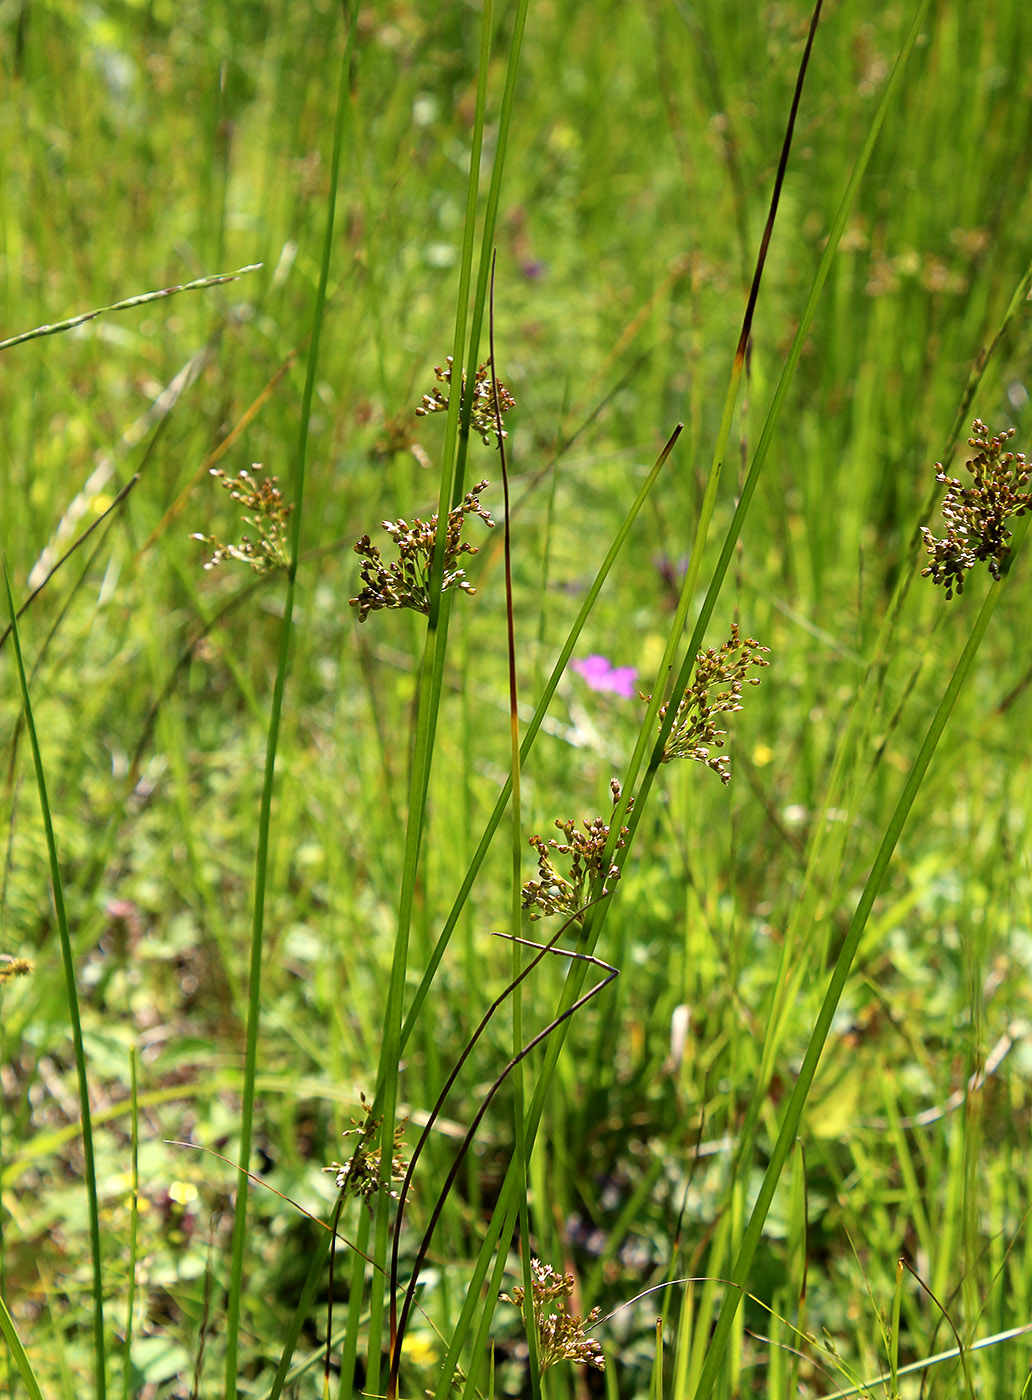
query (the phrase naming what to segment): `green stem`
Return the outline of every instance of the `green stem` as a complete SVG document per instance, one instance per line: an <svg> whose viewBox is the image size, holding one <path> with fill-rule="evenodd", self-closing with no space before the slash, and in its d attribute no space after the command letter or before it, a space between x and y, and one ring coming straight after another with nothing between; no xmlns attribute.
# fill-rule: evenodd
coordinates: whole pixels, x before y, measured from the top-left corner
<svg viewBox="0 0 1032 1400"><path fill-rule="evenodd" d="M93 1334L95 1361L95 1392L99 1400L104 1400L106 1393L106 1359L103 1316L103 1285L98 1194L86 1061L79 1009L76 977L55 836L38 738L31 705L14 601L4 556L3 571L10 623L10 635L14 648L27 732L31 746L49 859L54 907L60 943L77 1079L89 1220L91 1253L93 1306Z"/></svg>
<svg viewBox="0 0 1032 1400"><path fill-rule="evenodd" d="M342 145L348 107L349 73L354 43L356 6L353 2L346 47L341 61L320 277L314 308L311 341L300 417L291 532L291 553L280 636L276 675L269 719L255 863L255 886L250 948L248 1008L238 1164L239 1170L232 1239L226 1327L225 1400L235 1400L237 1389L239 1334L247 1218L247 1172L251 1155L260 1013L264 918L268 871L268 851L278 743L290 651L304 499L308 435L329 276Z"/></svg>
<svg viewBox="0 0 1032 1400"><path fill-rule="evenodd" d="M831 976L757 1198L744 1233L724 1301L707 1352L693 1400L707 1400L726 1361L727 1344L778 1182L796 1137L809 1091L865 927L905 824L962 687L970 673L990 619L1000 597L1001 583L992 583L963 652L933 718L884 835ZM1014 534L1023 536L1028 526L1027 516Z"/></svg>

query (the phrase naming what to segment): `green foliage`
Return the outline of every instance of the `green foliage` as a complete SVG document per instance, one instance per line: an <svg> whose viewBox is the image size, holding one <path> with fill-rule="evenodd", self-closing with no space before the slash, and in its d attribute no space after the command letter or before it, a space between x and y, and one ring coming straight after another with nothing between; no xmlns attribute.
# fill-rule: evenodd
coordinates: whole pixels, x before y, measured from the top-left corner
<svg viewBox="0 0 1032 1400"><path fill-rule="evenodd" d="M512 975L506 842L477 846L499 823L511 745L500 529L467 546L447 535L453 515L502 520L500 495L473 505L481 476L499 481L490 372L473 371L465 427L450 389L452 364L482 365L450 341L467 246L472 287L494 153L507 142L496 222L495 355L515 405L505 418L521 734L586 599L593 603L572 652L636 674L682 750L728 777L662 761L637 699L566 665L522 769L522 830L565 834L536 845L541 895L622 975L526 1061L527 1180L509 1179L518 1089L503 1083L437 1223L401 1363L401 1395L433 1391L454 1338L464 1386L530 1394L524 1328L495 1298L527 1287L504 1248L486 1289L471 1288L478 1252L525 1189L535 1253L575 1280L569 1315L605 1353L608 1394L693 1396L768 1162L783 1157L728 1340L710 1364L725 1395L822 1396L885 1373L909 1397L907 1366L957 1346L1005 1333L1032 1317L1029 1152L1029 630L1020 513L1029 433L1027 270L1032 259L1032 147L1021 138L1032 54L1028 6L934 6L922 26L793 361L792 337L915 6L828 7L818 32L721 476L707 476L810 11L800 4L532 5L508 120L501 110L513 15L491 7L483 126L476 117L480 11L397 0L359 11L351 56L338 5L16 5L3 29L5 192L0 264L8 340L126 299L133 303L1 350L0 544L21 604L89 524L100 521L18 622L67 915L68 982L11 639L0 647L0 1091L0 1317L12 1360L0 1357L0 1388L84 1395L91 1387L102 1288L110 1386L121 1389L123 1320L133 1308L129 1389L157 1397L221 1391L242 1097L253 1096L251 1180L238 1286L240 1392L267 1395L294 1324L293 1393L320 1394L328 1232L333 1205L347 1124L361 1123L362 1188L343 1205L340 1231L385 1267L400 1116L420 1128L471 1032ZM399 1236L403 1284L463 1132L513 1051L506 1001L455 1084L422 1156ZM389 1375L381 1275L337 1241L332 1324L343 1395ZM353 552L384 520L418 553L417 578L380 566L405 609L361 603L373 554ZM572 1000L579 965L546 958L521 988L525 1040ZM329 192L336 87L345 60L349 97L320 346L310 359ZM1008 1400L1024 1385L1023 1342L1010 1338L965 1357L978 1394ZM94 1283L77 1082L88 1073L103 1277ZM249 498L245 545L210 474L237 490L255 460L277 472L276 499ZM763 449L705 639L688 641L759 447ZM592 583L675 422L687 425L634 520L597 600ZM903 792L914 806L863 923L855 911ZM391 968L396 978L393 1102L377 1106ZM954 1397L969 1385L956 1356L927 1371L924 1394ZM252 942L263 790L270 807L263 921ZM963 658L950 726L933 758L925 738ZM275 673L285 665L281 732L262 780ZM823 1045L806 1054L835 965L844 969ZM795 1153L776 1148L805 1066ZM546 1369L545 1394L565 1398L578 1383L568 1362ZM471 144L480 130L483 184L466 219ZM294 621L285 663L284 598L299 537ZM655 787L624 781L638 735ZM952 464L977 414L971 481ZM461 549L466 599L440 598ZM227 555L206 573L193 533ZM698 653L727 671L710 696ZM83 1022L78 1052L68 1029L71 987ZM786 365L781 415L767 413Z"/></svg>

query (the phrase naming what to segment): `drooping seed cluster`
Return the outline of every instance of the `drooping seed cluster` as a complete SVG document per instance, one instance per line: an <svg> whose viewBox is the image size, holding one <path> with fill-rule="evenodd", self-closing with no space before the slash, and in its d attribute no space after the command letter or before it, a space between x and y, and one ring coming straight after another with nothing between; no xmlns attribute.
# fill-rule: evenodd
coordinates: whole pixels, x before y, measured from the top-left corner
<svg viewBox="0 0 1032 1400"><path fill-rule="evenodd" d="M983 421L975 419L969 444L977 453L965 464L973 479L970 485L948 475L940 462L936 464L936 480L948 488L941 512L947 529L944 538L937 538L927 527L921 527L925 548L932 560L921 574L945 586L947 600L963 592L965 576L980 561L987 562L993 578L999 581L1005 561L1010 552L1011 531L1005 527L1008 520L1024 515L1032 503L1032 494L1026 491L1032 469L1023 454L1003 450L1016 431L1012 428L992 436Z"/></svg>
<svg viewBox="0 0 1032 1400"><path fill-rule="evenodd" d="M567 1312L565 1300L573 1294L574 1279L572 1274L560 1274L550 1266L531 1259L533 1324L537 1335L540 1372L563 1360L595 1367L601 1371L605 1370L605 1359L599 1342L585 1335L585 1329L591 1327L601 1316L601 1310L595 1307L585 1319ZM500 1299L523 1310L525 1290L522 1285L513 1286L512 1294L501 1293Z"/></svg>
<svg viewBox="0 0 1032 1400"><path fill-rule="evenodd" d="M567 838L562 842L533 835L528 842L538 852L538 878L525 883L522 890L522 908L535 911L530 914L531 921L557 914L569 916L582 913L590 894L591 886L602 873L603 859L611 825L598 817L581 822L583 830L579 830L574 819L556 819L554 824ZM600 894L608 893L621 874L617 865L609 864ZM563 877L553 862L552 854L571 857L569 874ZM615 809L621 794L620 784L614 779L610 785ZM623 847L628 828L622 828L615 848Z"/></svg>
<svg viewBox="0 0 1032 1400"><path fill-rule="evenodd" d="M719 715L740 711L744 684L759 685L760 677L747 674L750 667L764 668L771 664L764 658L770 651L753 638L740 639L737 623L732 623L729 638L721 647L698 653L692 681L679 700L672 727L664 747L662 762L669 762L677 758L687 758L706 764L726 785L730 779L730 758L726 755L713 756L711 749L722 747L727 732L717 727L716 720ZM663 720L670 706L668 701L660 708L659 717Z"/></svg>
<svg viewBox="0 0 1032 1400"><path fill-rule="evenodd" d="M262 464L254 463L250 471L243 469L234 477L227 476L222 470L213 468L210 473L229 494L231 499L243 507L242 523L257 533L254 541L247 535L242 536L239 544L223 543L218 537L195 533L190 537L212 547L212 557L203 564L207 571L230 559L247 564L257 573L262 574L289 566L290 558L287 525L293 506L284 499L275 476L260 479L253 474L262 472Z"/></svg>

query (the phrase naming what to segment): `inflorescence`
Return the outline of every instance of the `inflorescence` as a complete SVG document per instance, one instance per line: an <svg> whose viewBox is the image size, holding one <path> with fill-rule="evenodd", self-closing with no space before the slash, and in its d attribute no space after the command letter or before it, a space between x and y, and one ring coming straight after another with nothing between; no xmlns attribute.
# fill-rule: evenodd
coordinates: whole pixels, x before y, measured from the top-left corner
<svg viewBox="0 0 1032 1400"><path fill-rule="evenodd" d="M531 921L555 914L580 915L588 900L591 884L602 875L603 858L610 831L610 824L597 817L582 823L583 831L577 829L574 819L555 819L555 826L565 834L566 840L562 842L533 835L528 842L538 852L538 879L527 882L522 889L522 908L537 911L530 914ZM606 894L621 874L616 863L609 865L600 894ZM561 875L552 861L552 853L572 857L568 878ZM620 782L613 780L610 785L615 809L621 794ZM623 847L628 828L623 827L615 848Z"/></svg>
<svg viewBox="0 0 1032 1400"><path fill-rule="evenodd" d="M490 359L479 366L474 377L471 426L481 437L486 446L497 441L498 431L494 397L494 382L491 377ZM435 386L430 393L424 396L415 411L417 416L426 416L433 413L448 410L450 396ZM501 381L497 381L498 409L502 416L516 405L511 393ZM435 366L435 374L438 381L450 387L453 367L453 357L448 355L445 366ZM466 375L462 374L462 393L466 390ZM507 434L503 428L500 435L505 438Z"/></svg>
<svg viewBox="0 0 1032 1400"><path fill-rule="evenodd" d="M19 977L26 976L34 972L34 964L28 959L0 953L0 986Z"/></svg>
<svg viewBox="0 0 1032 1400"><path fill-rule="evenodd" d="M1013 427L991 437L983 421L975 419L969 445L977 450L976 455L965 463L974 480L969 486L946 474L941 462L936 464L936 480L948 488L941 512L946 526L945 539L936 538L926 526L920 530L931 562L921 574L945 585L947 600L963 592L965 574L980 561L988 562L993 579L1000 581L1003 564L1010 552L1011 531L1006 528L1005 521L1025 514L1032 504L1032 494L1025 491L1032 469L1023 454L1003 450L1016 431Z"/></svg>
<svg viewBox="0 0 1032 1400"><path fill-rule="evenodd" d="M573 1294L574 1282L573 1274L559 1274L550 1266L531 1259L533 1324L537 1335L540 1370L542 1374L551 1366L562 1360L593 1366L601 1371L605 1370L605 1359L599 1342L585 1335L585 1329L593 1325L601 1317L600 1309L594 1307L585 1320L566 1311L565 1300ZM500 1299L524 1310L525 1288L515 1285L511 1295L502 1292Z"/></svg>
<svg viewBox="0 0 1032 1400"><path fill-rule="evenodd" d="M664 748L663 763L678 758L688 758L706 764L726 785L730 779L730 758L726 755L713 756L711 749L722 747L727 732L716 727L718 715L733 713L742 710L741 698L744 684L759 685L760 677L747 675L749 667L767 667L771 663L763 658L770 650L751 638L740 639L737 623L732 623L729 638L721 647L698 653L692 681L678 703L674 720ZM670 705L668 701L660 708L659 717L664 718Z"/></svg>
<svg viewBox="0 0 1032 1400"><path fill-rule="evenodd" d="M364 1094L359 1094L365 1115L361 1120L352 1118L352 1127L341 1134L345 1138L357 1134L359 1139L349 1161L345 1163L334 1162L321 1170L335 1174L335 1184L338 1190L345 1190L348 1194L368 1198L381 1189L387 1189L392 1199L398 1199L398 1192L389 1189L380 1177L382 1147L379 1140L382 1119L372 1117L371 1107ZM390 1174L391 1181L403 1181L408 1167L408 1161L403 1155L405 1122L401 1121L395 1127Z"/></svg>
<svg viewBox="0 0 1032 1400"><path fill-rule="evenodd" d="M354 545L354 552L363 557L360 575L363 586L357 597L349 600L351 606L359 608L359 621L364 621L370 612L381 609L408 607L424 614L429 614L429 587L439 515L433 513L426 522L417 516L411 524L403 519L382 522L382 527L392 538L398 550L399 559L385 565L378 549L366 534ZM461 540L461 534L467 515L477 515L490 529L495 524L489 512L481 507L478 496L490 484L484 479L466 494L463 503L449 512L446 532L442 592L455 587L473 596L476 590L466 579L465 572L455 566L460 555L477 553L477 547Z"/></svg>
<svg viewBox="0 0 1032 1400"><path fill-rule="evenodd" d="M214 537L195 532L191 538L211 546L212 556L203 566L209 571L229 558L247 564L257 573L263 574L279 568L288 568L290 561L287 522L293 508L284 498L278 487L278 478L272 476L260 481L251 473L263 471L261 464L254 463L250 472L243 468L236 477L227 477L222 470L213 468L210 473L230 495L231 499L244 507L243 524L257 532L257 539L253 541L245 534L239 544L227 544Z"/></svg>

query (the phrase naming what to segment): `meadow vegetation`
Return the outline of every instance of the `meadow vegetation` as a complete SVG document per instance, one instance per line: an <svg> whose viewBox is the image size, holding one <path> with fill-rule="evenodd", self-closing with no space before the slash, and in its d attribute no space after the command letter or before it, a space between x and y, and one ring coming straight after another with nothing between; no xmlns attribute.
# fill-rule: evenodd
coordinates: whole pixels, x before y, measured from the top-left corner
<svg viewBox="0 0 1032 1400"><path fill-rule="evenodd" d="M0 1332L0 1395L622 1397L1017 1397L1032 1394L1032 886L1030 882L1032 618L1024 535L1032 432L1032 8L1023 2L824 4L789 145L785 137L813 14L801 0L378 4L16 1L0 6L4 196L0 210L0 538L9 590L0 594ZM769 244L771 195L788 152Z"/></svg>

